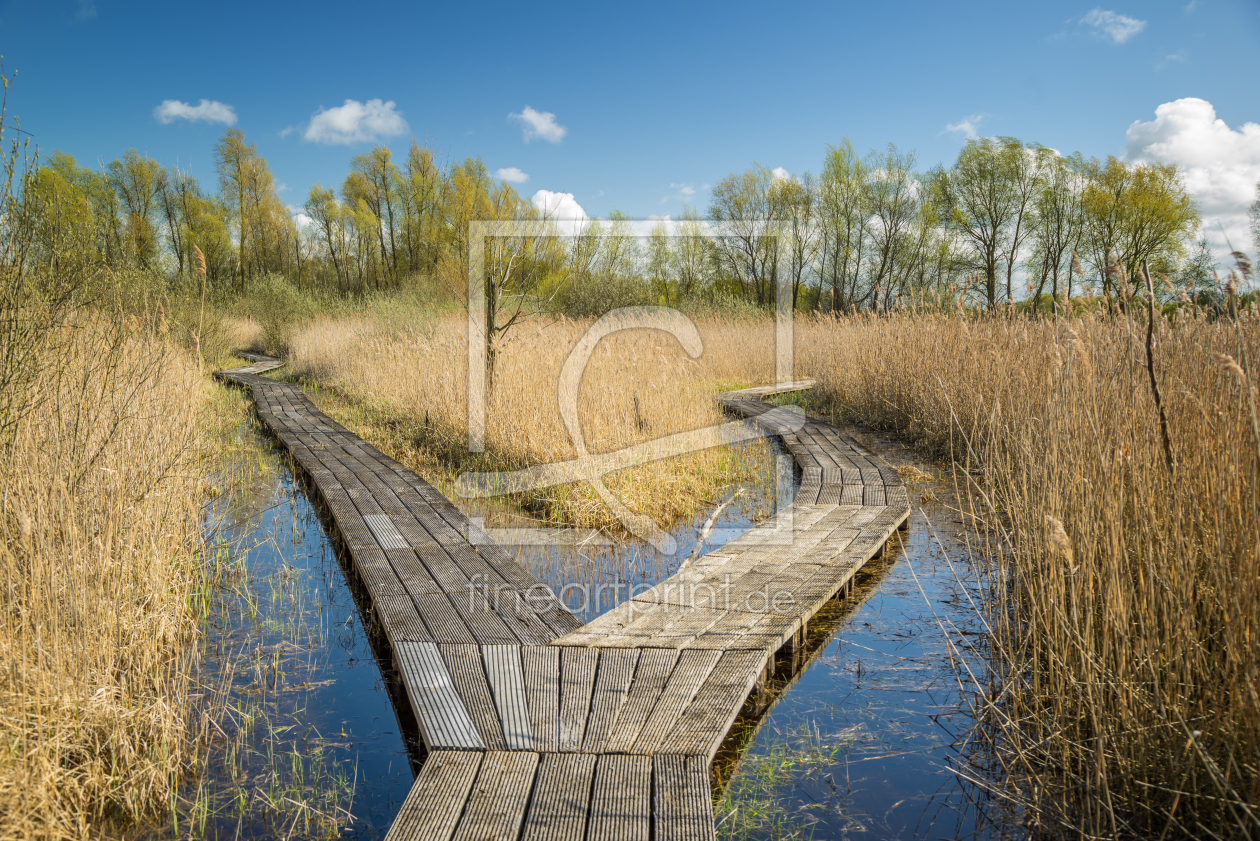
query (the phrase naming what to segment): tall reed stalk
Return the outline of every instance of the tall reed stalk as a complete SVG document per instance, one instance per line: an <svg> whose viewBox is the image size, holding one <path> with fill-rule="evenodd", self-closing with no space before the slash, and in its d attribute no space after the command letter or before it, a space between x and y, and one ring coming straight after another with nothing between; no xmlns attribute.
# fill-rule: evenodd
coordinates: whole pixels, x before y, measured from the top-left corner
<svg viewBox="0 0 1260 841"><path fill-rule="evenodd" d="M798 328L798 355L832 408L852 420L898 431L952 458L964 471L973 512L995 538L990 581L993 682L983 687L987 728L1003 773L1040 832L1076 837L1254 837L1260 834L1260 529L1260 442L1251 414L1258 374L1236 360L1260 358L1256 317L1245 310L1236 323L1183 313L1174 326L1159 317L1151 326L1151 366L1147 364L1146 324L1138 309L1133 318L1097 316L1055 322L906 313L889 318L826 318ZM1167 458L1150 380L1152 371L1163 399L1172 459Z"/></svg>

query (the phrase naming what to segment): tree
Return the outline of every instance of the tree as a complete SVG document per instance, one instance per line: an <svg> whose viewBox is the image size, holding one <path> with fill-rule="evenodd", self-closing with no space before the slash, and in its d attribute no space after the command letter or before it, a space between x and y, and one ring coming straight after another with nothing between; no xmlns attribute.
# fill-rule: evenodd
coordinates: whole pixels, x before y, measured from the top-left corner
<svg viewBox="0 0 1260 841"><path fill-rule="evenodd" d="M859 280L867 237L867 223L870 216L870 201L867 191L867 174L863 163L846 137L839 146L829 146L818 188L817 211L819 224L820 290L825 286L829 289L829 308L833 311L845 310L857 302Z"/></svg>
<svg viewBox="0 0 1260 841"><path fill-rule="evenodd" d="M109 163L107 169L110 184L117 194L125 220L126 244L130 257L142 268L152 267L157 254L157 232L153 220L159 192L163 189L167 173L157 162L147 157L141 158L135 149L125 151L123 158Z"/></svg>
<svg viewBox="0 0 1260 841"><path fill-rule="evenodd" d="M724 269L747 290L751 291L757 303L762 306L772 303L777 284L779 267L778 233L770 214L770 188L775 176L765 166L755 164L740 175L732 174L720 180L713 189L709 216L717 225L720 234L714 240L720 262Z"/></svg>
<svg viewBox="0 0 1260 841"><path fill-rule="evenodd" d="M1104 295L1123 292L1126 296L1134 294L1142 283L1139 267L1145 259L1153 270L1171 271L1184 255L1200 225L1199 211L1187 192L1182 175L1175 165L1159 163L1127 164L1110 155L1104 164L1092 159L1085 166L1087 180L1081 199L1085 222L1085 238L1089 259L1099 276ZM1108 252L1114 252L1130 283L1128 290L1120 290L1106 270Z"/></svg>
<svg viewBox="0 0 1260 841"><path fill-rule="evenodd" d="M1037 267L1039 280L1034 299L1038 305L1047 280L1052 283L1051 300L1052 311L1057 313L1059 305L1059 281L1061 272L1067 284L1067 295L1071 297L1071 278L1070 257L1073 250L1080 248L1084 221L1081 204L1084 162L1079 154L1069 157L1058 156L1051 149L1037 149L1041 179L1034 205L1037 221L1033 238L1034 263Z"/></svg>
<svg viewBox="0 0 1260 841"><path fill-rule="evenodd" d="M959 236L965 248L963 259L967 267L982 274L984 303L991 308L998 303L998 273L1006 267L1009 284L1010 265L1018 251L1017 223L1027 211L1027 199L1020 170L1024 153L1022 144L1011 138L983 138L967 141L952 169L937 168L929 177L940 220Z"/></svg>
<svg viewBox="0 0 1260 841"><path fill-rule="evenodd" d="M816 185L812 175L807 172L798 180L794 178L778 178L771 184L769 202L771 215L783 221L780 235L783 239L781 249L787 259L785 268L792 286L792 310L796 309L800 288L812 273L819 246L818 227L815 223Z"/></svg>
<svg viewBox="0 0 1260 841"><path fill-rule="evenodd" d="M921 191L912 171L915 159L914 152L901 153L894 144L890 144L883 155L872 152L864 166L867 175L866 188L871 216L869 227L871 244L869 293L872 306L881 307L880 292L884 293L882 307L888 306L895 291L905 291L905 281L921 259L926 236L921 217Z"/></svg>
<svg viewBox="0 0 1260 841"><path fill-rule="evenodd" d="M326 249L333 266L337 282L343 291L348 289L349 281L344 264L347 249L343 210L332 189L327 189L318 184L312 186L304 207L305 212L311 219L315 234Z"/></svg>

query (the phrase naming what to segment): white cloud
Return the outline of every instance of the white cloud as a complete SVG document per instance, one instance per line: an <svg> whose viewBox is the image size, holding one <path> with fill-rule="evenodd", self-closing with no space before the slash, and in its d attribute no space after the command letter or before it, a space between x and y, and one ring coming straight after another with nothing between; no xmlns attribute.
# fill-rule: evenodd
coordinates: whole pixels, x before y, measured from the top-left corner
<svg viewBox="0 0 1260 841"><path fill-rule="evenodd" d="M518 121L522 124L523 140L527 143L534 139L542 139L552 143L558 143L567 134L567 128L556 123L555 114L548 112L539 112L527 105L521 113L510 114L508 118Z"/></svg>
<svg viewBox="0 0 1260 841"><path fill-rule="evenodd" d="M677 183L670 183L669 188L676 192L663 198L660 203L662 204L672 201L681 201L685 203L691 202L695 197L698 191L708 189L709 185L705 183L698 188L692 182L681 182Z"/></svg>
<svg viewBox="0 0 1260 841"><path fill-rule="evenodd" d="M232 106L220 102L203 99L196 106L173 99L164 101L153 110L153 116L162 124L169 124L179 119L184 119L194 122L202 121L223 123L230 126L237 122L237 116Z"/></svg>
<svg viewBox="0 0 1260 841"><path fill-rule="evenodd" d="M293 211L291 208L291 215L295 223L299 230L305 229L314 223L314 220L302 211L301 210Z"/></svg>
<svg viewBox="0 0 1260 841"><path fill-rule="evenodd" d="M515 167L507 167L499 169L495 173L495 177L507 182L516 183L526 183L529 179L529 175Z"/></svg>
<svg viewBox="0 0 1260 841"><path fill-rule="evenodd" d="M1184 8L1185 13L1188 14L1192 13L1198 6L1198 0L1191 0L1191 2L1185 5Z"/></svg>
<svg viewBox="0 0 1260 841"><path fill-rule="evenodd" d="M771 171L773 176L777 179L787 179L791 177L790 173L783 167L776 167Z"/></svg>
<svg viewBox="0 0 1260 841"><path fill-rule="evenodd" d="M1121 44L1142 31L1146 25L1146 21L1136 19L1112 11L1095 8L1081 19L1082 23L1095 29L1096 33L1111 39L1114 43Z"/></svg>
<svg viewBox="0 0 1260 841"><path fill-rule="evenodd" d="M531 198L531 203L552 221L572 223L565 225L559 225L561 229L575 234L591 219L579 204L572 193L553 192L540 189Z"/></svg>
<svg viewBox="0 0 1260 841"><path fill-rule="evenodd" d="M97 11L94 0L78 0L75 18L76 21L80 22L90 20L97 17Z"/></svg>
<svg viewBox="0 0 1260 841"><path fill-rule="evenodd" d="M303 139L307 141L338 145L371 142L384 137L397 136L407 131L408 125L396 108L394 100L385 102L378 98L362 103L348 98L342 106L321 110L313 117L303 133Z"/></svg>
<svg viewBox="0 0 1260 841"><path fill-rule="evenodd" d="M1204 235L1216 244L1224 247L1223 227L1236 249L1246 250L1251 239L1248 229L1247 209L1255 197L1256 186L1260 178L1260 124L1249 122L1234 130L1218 118L1212 104L1199 98L1186 98L1163 104L1156 108L1154 121L1136 121L1127 129L1125 159L1131 162L1159 161L1175 164L1183 170L1187 189L1203 211Z"/></svg>
<svg viewBox="0 0 1260 841"><path fill-rule="evenodd" d="M959 122L952 124L948 124L940 134L952 132L962 133L966 139L973 140L978 138L979 125L986 115L980 114L963 117Z"/></svg>
<svg viewBox="0 0 1260 841"><path fill-rule="evenodd" d="M648 221L660 221L667 222L671 221L671 217L669 214L661 215L656 215L650 214L647 218Z"/></svg>

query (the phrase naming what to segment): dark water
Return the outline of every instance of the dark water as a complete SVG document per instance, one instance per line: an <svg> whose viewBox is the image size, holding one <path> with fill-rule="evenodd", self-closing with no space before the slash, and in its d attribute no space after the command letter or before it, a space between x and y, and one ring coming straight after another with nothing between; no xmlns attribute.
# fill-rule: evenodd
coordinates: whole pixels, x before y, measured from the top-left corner
<svg viewBox="0 0 1260 841"><path fill-rule="evenodd" d="M251 480L217 502L207 516L207 529L221 548L222 581L204 642L203 674L228 677L206 695L206 704L227 703L206 771L189 797L177 834L210 837L378 837L385 832L406 795L424 754L406 698L392 667L384 635L364 625L367 603L326 531L328 524L282 455L265 443L268 454ZM915 509L910 529L883 559L869 564L852 596L820 616L804 658L780 663L781 693L770 710L747 708L715 764L720 834L742 838L988 838L983 800L950 769L968 758L960 744L972 726L965 699L949 660L950 651L979 663L971 647L981 638L958 520L944 483L924 477L911 485ZM705 515L672 529L680 550L666 557L637 542L605 547L519 547L517 556L541 579L564 593L569 603L586 621L615 605L617 597L594 602L587 588L602 581L653 583L667 576L693 551ZM718 548L789 499L777 448L762 448L762 479L722 512L702 550ZM893 442L866 439L867 444L891 461L933 470Z"/></svg>
<svg viewBox="0 0 1260 841"><path fill-rule="evenodd" d="M939 469L898 443L846 430L894 465L909 465L912 512L909 529L894 538L883 558L870 562L859 575L853 594L818 616L803 663L779 662L780 696L769 711L746 710L714 763L721 800L716 811L720 838L946 839L1007 837L1010 817L979 788L957 775L984 780L988 755L977 740L970 705L975 684L957 677L968 669L982 682L986 673L979 649L984 639L979 590L968 558L967 535L948 481L930 476Z"/></svg>

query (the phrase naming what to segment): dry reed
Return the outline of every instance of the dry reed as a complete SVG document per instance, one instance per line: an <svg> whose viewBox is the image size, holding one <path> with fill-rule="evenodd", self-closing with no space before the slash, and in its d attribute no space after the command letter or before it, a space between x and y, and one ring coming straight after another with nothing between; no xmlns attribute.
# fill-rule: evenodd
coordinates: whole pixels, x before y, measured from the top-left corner
<svg viewBox="0 0 1260 841"><path fill-rule="evenodd" d="M194 750L187 719L197 628L189 597L198 575L200 480L198 463L208 384L191 358L157 337L86 314L61 327L62 338L42 351L54 355L31 386L32 408L17 427L0 469L0 733L0 837L76 838L98 836L169 803Z"/></svg>
<svg viewBox="0 0 1260 841"><path fill-rule="evenodd" d="M414 422L406 437L392 436L333 401L318 397L326 410L451 494L451 474L423 455L416 439L425 435L445 437L448 456L463 448L461 469L515 469L573 458L577 454L562 421L556 395L560 367L592 320L535 320L518 329L497 356L495 379L488 404L486 440L490 461L468 461L466 430L467 354L463 316L430 312L422 321L402 326L369 316L317 319L289 340L293 374L333 386L356 402L392 407L391 423ZM773 374L773 330L770 322L706 319L698 323L705 352L695 361L666 332L637 330L613 334L599 344L586 370L579 395L579 414L586 443L592 453L607 452L666 435L725 422L714 395L724 388L768 382ZM716 488L751 474L725 447L623 470L608 477L608 488L634 511L667 522L695 512L716 495ZM612 526L611 515L585 485L572 485L543 490L534 497L552 519L587 528Z"/></svg>
<svg viewBox="0 0 1260 841"><path fill-rule="evenodd" d="M849 420L897 431L954 458L969 485L973 513L995 534L992 600L994 684L979 687L987 696L986 714L1001 770L1018 791L1028 819L1041 832L1082 837L1260 836L1260 659L1256 655L1260 629L1260 433L1252 418L1258 372L1237 362L1260 359L1260 330L1245 312L1238 323L1182 315L1174 326L1160 318L1154 326L1153 370L1164 399L1176 470L1170 472L1149 380L1144 322L1139 318L1093 316L1065 321L973 320L943 314L825 319L797 325L799 368L818 377L820 397Z"/></svg>

